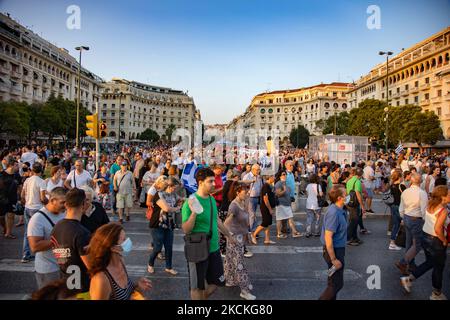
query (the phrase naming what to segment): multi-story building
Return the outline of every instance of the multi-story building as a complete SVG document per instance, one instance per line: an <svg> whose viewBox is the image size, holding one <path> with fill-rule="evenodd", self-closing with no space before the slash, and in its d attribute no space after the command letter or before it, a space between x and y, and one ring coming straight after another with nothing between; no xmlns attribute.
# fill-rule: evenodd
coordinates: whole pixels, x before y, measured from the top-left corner
<svg viewBox="0 0 450 320"><path fill-rule="evenodd" d="M230 129L235 129L239 128L261 130L278 130L280 135L279 140L284 141L288 140L290 132L300 124L310 131L310 133L316 135L321 133L316 126L316 122L321 119L325 119L343 111L349 111L350 107L347 102L346 93L352 85L348 83L334 82L329 84L321 84L309 87L297 89L275 91L258 94L253 98L251 103L244 113L232 120L228 127Z"/></svg>
<svg viewBox="0 0 450 320"><path fill-rule="evenodd" d="M122 141L127 141L137 139L139 133L143 132L145 129L150 128L157 132L161 137L165 135L167 129L172 125L176 128L185 128L194 138L194 126L196 120L201 120L200 112L195 106L193 98L182 91L116 78L111 81L105 83L99 105L99 116L107 125L110 138L118 139L120 125L121 137Z"/></svg>
<svg viewBox="0 0 450 320"><path fill-rule="evenodd" d="M24 101L28 103L45 102L51 94L56 96L61 95L68 100L76 100L78 93L78 61L70 55L66 49L59 48L45 40L6 15L0 13L0 101ZM99 98L102 79L88 70L81 68L81 103L91 112Z"/></svg>
<svg viewBox="0 0 450 320"><path fill-rule="evenodd" d="M388 81L386 77L387 72L386 63L381 63L374 67L369 73L358 80L355 87L347 93L350 107L355 107L362 101L369 98L371 99L388 100L392 107L409 104L415 104L421 106L423 110L433 111L439 117L445 138L450 140L450 26L445 29L389 59Z"/></svg>

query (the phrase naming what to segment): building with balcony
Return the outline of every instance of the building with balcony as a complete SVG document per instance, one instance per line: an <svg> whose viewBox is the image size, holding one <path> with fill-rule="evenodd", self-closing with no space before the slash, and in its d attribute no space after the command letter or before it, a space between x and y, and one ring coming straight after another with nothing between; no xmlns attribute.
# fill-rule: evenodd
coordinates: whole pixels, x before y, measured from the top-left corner
<svg viewBox="0 0 450 320"><path fill-rule="evenodd" d="M233 119L227 128L235 130L239 128L245 129L266 130L271 131L276 130L280 133L279 141L287 141L291 131L299 125L303 125L312 134L321 134L320 130L315 126L318 120L325 119L343 111L349 111L351 108L347 101L346 92L351 88L352 84L338 82L334 82L329 84L321 84L309 87L296 89L275 91L258 94L252 100L250 105L243 114Z"/></svg>
<svg viewBox="0 0 450 320"><path fill-rule="evenodd" d="M102 93L99 105L99 118L106 123L108 128L109 137L118 139L119 135L119 125L120 123L121 141L129 141L138 138L138 134L149 128L157 132L162 138L165 134L170 125L188 130L192 137L194 137L194 126L196 121L201 121L200 111L196 108L193 98L182 91L118 78L114 78L110 81L105 83Z"/></svg>
<svg viewBox="0 0 450 320"><path fill-rule="evenodd" d="M75 101L78 94L78 73L79 65L77 60L69 54L67 50L57 47L18 23L7 15L0 14L0 101L7 101L12 100L33 103L45 102L51 94ZM81 68L81 104L92 112L99 97L103 80L85 68Z"/></svg>
<svg viewBox="0 0 450 320"><path fill-rule="evenodd" d="M440 120L445 139L450 139L450 26L443 30L389 59L389 76L386 80L386 63L381 63L376 66L366 75L356 82L355 87L347 93L350 107L355 107L361 102L366 99L388 100L392 107L409 104L420 105L423 110L434 111Z"/></svg>

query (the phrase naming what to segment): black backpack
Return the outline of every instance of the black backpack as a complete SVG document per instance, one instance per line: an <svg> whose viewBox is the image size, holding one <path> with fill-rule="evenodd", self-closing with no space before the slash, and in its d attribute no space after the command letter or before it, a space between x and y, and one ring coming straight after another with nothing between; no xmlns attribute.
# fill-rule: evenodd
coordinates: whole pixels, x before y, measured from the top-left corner
<svg viewBox="0 0 450 320"><path fill-rule="evenodd" d="M359 202L358 201L357 194L356 196L356 191L354 190L357 179L354 182L353 186L349 194L350 198L349 203L345 206L352 208L357 208Z"/></svg>

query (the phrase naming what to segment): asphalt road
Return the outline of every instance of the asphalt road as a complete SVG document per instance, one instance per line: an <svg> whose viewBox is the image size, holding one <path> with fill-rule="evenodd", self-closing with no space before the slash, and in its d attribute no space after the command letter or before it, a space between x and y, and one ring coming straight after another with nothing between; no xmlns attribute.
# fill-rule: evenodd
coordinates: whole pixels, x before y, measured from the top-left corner
<svg viewBox="0 0 450 320"><path fill-rule="evenodd" d="M326 285L326 265L322 257L322 251L319 238L275 239L275 226L272 226L272 240L277 241L276 245L266 246L262 244L249 246L254 256L245 260L254 289L253 294L259 299L267 300L280 299L286 300L297 299L317 299ZM350 300L371 299L386 300L428 299L431 293L431 271L414 283L413 292L407 296L399 284L399 272L392 264L401 257L402 252L388 251L389 238L386 234L388 222L384 206L380 201L376 201L373 208L378 214L370 216L365 220L366 226L373 234L360 236L365 243L358 247L346 247L346 267L344 279L344 287L337 298ZM148 249L151 238L149 234L148 225L142 209L135 209L132 214L131 221L123 224L127 233L133 241L134 249L126 258L127 269L133 280L146 275L153 283L153 289L146 295L153 300L189 299L187 266L184 258L182 232L175 230L173 267L180 273L176 276L170 276L164 272L164 261L157 260L154 275L147 274L147 263L150 251ZM36 289L32 263L24 264L20 263L22 243L23 226L15 230L18 236L17 240L0 239L0 299L21 299ZM220 288L211 298L220 300L239 299L239 288ZM448 260L444 278L444 293L450 297ZM295 216L296 223L301 223L300 230L304 232L305 215L298 211ZM379 269L379 282L373 282L373 269ZM417 259L419 264L425 259L422 252ZM367 282L375 284L376 288L369 288Z"/></svg>

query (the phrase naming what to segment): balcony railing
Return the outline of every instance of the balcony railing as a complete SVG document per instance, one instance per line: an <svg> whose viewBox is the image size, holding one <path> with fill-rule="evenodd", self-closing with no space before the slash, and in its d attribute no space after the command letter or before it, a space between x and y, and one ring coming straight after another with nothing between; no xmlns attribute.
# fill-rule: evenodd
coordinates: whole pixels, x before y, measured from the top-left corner
<svg viewBox="0 0 450 320"><path fill-rule="evenodd" d="M23 76L22 81L26 83L31 83L33 79L31 75L25 75L27 76Z"/></svg>
<svg viewBox="0 0 450 320"><path fill-rule="evenodd" d="M16 86L12 86L14 87L11 87L11 94L14 95L22 95L22 91L20 87Z"/></svg>
<svg viewBox="0 0 450 320"><path fill-rule="evenodd" d="M9 85L5 83L0 83L0 92L9 92L10 90L10 85Z"/></svg>
<svg viewBox="0 0 450 320"><path fill-rule="evenodd" d="M430 83L425 83L420 86L420 90L426 90L430 88Z"/></svg>
<svg viewBox="0 0 450 320"><path fill-rule="evenodd" d="M11 72L11 68L7 65L0 65L0 74L9 74Z"/></svg>
<svg viewBox="0 0 450 320"><path fill-rule="evenodd" d="M11 78L20 79L22 77L22 73L21 73L17 71L11 71Z"/></svg>

